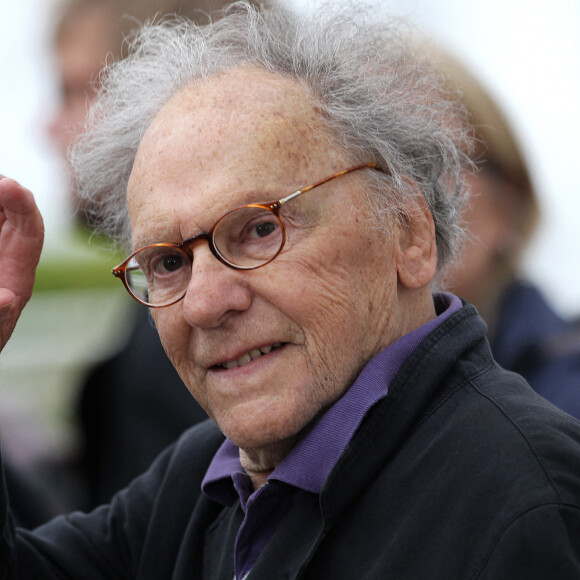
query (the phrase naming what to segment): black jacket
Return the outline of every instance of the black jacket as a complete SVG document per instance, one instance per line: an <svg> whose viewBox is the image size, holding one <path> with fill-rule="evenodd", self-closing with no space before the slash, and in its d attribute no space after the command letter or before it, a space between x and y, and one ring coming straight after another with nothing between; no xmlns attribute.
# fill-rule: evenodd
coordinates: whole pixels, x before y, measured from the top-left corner
<svg viewBox="0 0 580 580"><path fill-rule="evenodd" d="M430 334L410 357L392 383L388 397L372 409L328 479L320 496L305 493L298 499L257 562L249 578L436 580L501 579L551 580L580 578L580 424L539 397L519 376L502 370L493 360L484 334L485 326L472 307L463 308ZM223 436L208 422L193 428L159 458L149 471L113 499L113 504L88 515L77 514L56 520L33 533L20 533L14 556L10 533L5 529L2 546L2 570L8 578L130 579L149 580L233 579L233 543L243 515L239 507L225 508L199 493L204 472Z"/></svg>

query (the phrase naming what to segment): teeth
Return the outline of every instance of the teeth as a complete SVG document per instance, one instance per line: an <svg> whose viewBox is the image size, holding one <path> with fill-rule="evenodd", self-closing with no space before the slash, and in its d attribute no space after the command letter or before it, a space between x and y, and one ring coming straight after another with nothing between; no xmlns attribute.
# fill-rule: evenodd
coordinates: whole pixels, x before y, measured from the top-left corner
<svg viewBox="0 0 580 580"><path fill-rule="evenodd" d="M279 347L283 344L278 342L271 345L263 347L258 349L254 349L248 353L244 354L240 358L216 365L225 369L230 369L238 367L248 363L258 358L264 354L268 354L274 349Z"/></svg>

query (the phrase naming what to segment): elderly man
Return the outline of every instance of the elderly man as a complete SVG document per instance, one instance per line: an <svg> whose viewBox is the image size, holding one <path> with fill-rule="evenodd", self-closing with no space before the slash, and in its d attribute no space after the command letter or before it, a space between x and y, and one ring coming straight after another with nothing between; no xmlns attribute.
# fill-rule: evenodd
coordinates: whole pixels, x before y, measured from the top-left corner
<svg viewBox="0 0 580 580"><path fill-rule="evenodd" d="M130 58L112 69L92 116L92 127L74 155L81 192L96 204L107 230L130 236L132 253L115 271L134 298L150 308L166 350L189 390L213 419L190 430L108 506L56 520L29 534L3 526L2 569L6 578L262 578L381 578L428 579L573 578L580 574L580 425L535 394L521 377L502 370L491 357L483 323L475 309L449 294L431 294L436 273L453 255L466 133L461 112L440 88L436 77L406 49L400 30L345 13L296 16L280 8L261 11L242 6L210 28L200 30L183 21L144 29ZM4 341L28 293L43 229L29 194L9 179L0 183L0 203L4 209L2 254L12 272L3 274Z"/></svg>

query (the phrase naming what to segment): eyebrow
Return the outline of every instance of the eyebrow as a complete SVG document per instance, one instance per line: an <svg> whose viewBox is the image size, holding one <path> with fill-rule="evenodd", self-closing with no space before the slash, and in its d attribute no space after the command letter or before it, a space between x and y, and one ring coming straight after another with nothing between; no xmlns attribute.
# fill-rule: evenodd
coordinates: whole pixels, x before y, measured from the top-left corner
<svg viewBox="0 0 580 580"><path fill-rule="evenodd" d="M278 193L268 197L265 201L263 197L253 200L248 199L252 195L257 194L257 190L253 190L248 196L244 196L245 202L239 202L222 211L217 218L212 223L209 229L201 230L197 233L184 237L182 236L180 241L176 242L168 241L168 239L158 238L139 245L132 244L132 252L136 252L140 249L152 244L159 243L166 243L180 245L203 233L208 233L211 228L228 212L247 205L254 204L261 204L268 205L280 202L278 209L280 209L288 202L302 195L337 178L357 170L367 168L373 169L390 175L390 171L384 169L377 164L372 162L368 162L359 164L325 177L313 183L301 186L297 189L293 189L294 186L288 186L288 192L279 191Z"/></svg>

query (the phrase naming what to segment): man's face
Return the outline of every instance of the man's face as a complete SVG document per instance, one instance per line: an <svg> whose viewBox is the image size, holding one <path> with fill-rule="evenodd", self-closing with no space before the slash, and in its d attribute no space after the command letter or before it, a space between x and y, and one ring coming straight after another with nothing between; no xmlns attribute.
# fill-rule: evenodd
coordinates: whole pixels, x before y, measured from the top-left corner
<svg viewBox="0 0 580 580"><path fill-rule="evenodd" d="M152 311L165 349L191 393L232 441L245 449L259 449L294 440L316 416L344 393L367 360L402 334L396 266L399 230L394 224L388 234L378 231L361 196L363 172L356 172L330 182L289 202L282 211L289 239L280 255L269 265L252 271L236 271L223 265L214 258L204 240L195 245L192 277L185 299L172 306ZM353 164L330 145L324 126L300 85L251 69L238 69L189 86L166 105L148 130L140 146L127 191L135 248L157 241L179 242L210 228L227 211L246 203L273 201ZM227 369L222 365L234 359L242 365Z"/></svg>

